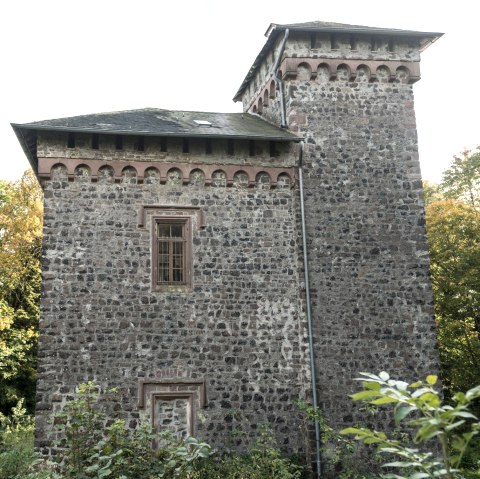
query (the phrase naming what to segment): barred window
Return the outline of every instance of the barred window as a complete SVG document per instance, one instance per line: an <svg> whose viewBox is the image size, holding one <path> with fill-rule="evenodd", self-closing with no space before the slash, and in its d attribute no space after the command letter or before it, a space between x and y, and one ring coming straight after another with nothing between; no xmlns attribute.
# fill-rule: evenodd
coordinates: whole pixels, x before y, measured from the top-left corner
<svg viewBox="0 0 480 479"><path fill-rule="evenodd" d="M185 287L181 289L187 289L191 283L191 243L190 218L163 218L156 218L153 225L152 270L153 288L156 290L169 290L176 287Z"/></svg>

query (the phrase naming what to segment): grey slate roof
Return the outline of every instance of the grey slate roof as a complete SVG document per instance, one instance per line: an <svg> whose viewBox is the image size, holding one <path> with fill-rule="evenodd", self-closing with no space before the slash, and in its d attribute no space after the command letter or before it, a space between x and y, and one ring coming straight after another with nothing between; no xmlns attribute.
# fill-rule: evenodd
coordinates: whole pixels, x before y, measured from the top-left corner
<svg viewBox="0 0 480 479"><path fill-rule="evenodd" d="M349 33L353 33L361 35L399 37L415 38L419 43L420 52L422 51L437 39L443 35L443 33L433 32L421 32L408 30L372 27L357 25L351 25L331 22L313 21L309 22L290 24L279 24L271 23L265 34L267 40L265 44L255 60L233 99L235 101L239 101L243 92L255 75L258 68L265 57L273 47L278 36L286 30L301 32Z"/></svg>
<svg viewBox="0 0 480 479"><path fill-rule="evenodd" d="M35 169L37 164L36 149L37 131L56 131L132 135L175 137L195 137L264 140L286 142L292 141L297 142L303 139L288 131L275 126L256 115L245 113L224 113L181 111L174 111L151 108L85 115L23 124L11 124L31 164ZM208 122L212 125L198 124L194 121Z"/></svg>
<svg viewBox="0 0 480 479"><path fill-rule="evenodd" d="M422 32L409 30L386 28L372 27L360 25L354 25L331 22L315 21L291 24L279 24L271 23L264 36L269 36L271 32L275 30L278 32L283 31L287 29L291 30L313 32L328 32L339 33L343 32L354 33L359 33L375 35L400 36L414 37L424 39L428 42L433 37L437 37L443 35L442 33L434 32Z"/></svg>

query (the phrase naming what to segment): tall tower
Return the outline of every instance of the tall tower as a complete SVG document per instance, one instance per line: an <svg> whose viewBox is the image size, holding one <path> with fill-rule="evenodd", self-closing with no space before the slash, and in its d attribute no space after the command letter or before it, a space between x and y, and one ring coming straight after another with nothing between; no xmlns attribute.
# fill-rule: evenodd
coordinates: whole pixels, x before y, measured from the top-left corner
<svg viewBox="0 0 480 479"><path fill-rule="evenodd" d="M234 98L243 102L244 110L261 115L269 121L295 132L304 138L303 161L307 253L309 269L316 375L319 404L334 425L350 424L354 416L348 395L356 388L352 380L361 371L377 372L384 370L407 380L439 370L431 290L412 86L420 77L420 53L442 34L374 28L319 22L290 25L271 25L266 34L268 39Z"/></svg>

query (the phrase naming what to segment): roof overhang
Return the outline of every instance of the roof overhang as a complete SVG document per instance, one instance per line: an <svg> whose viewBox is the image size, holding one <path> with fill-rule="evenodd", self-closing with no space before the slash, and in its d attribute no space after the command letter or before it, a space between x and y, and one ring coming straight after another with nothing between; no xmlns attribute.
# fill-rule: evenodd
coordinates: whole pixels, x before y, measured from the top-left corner
<svg viewBox="0 0 480 479"><path fill-rule="evenodd" d="M285 142L299 142L304 139L288 131L272 125L259 116L247 113L182 112L156 109L143 109L120 112L105 113L23 124L12 123L11 125L34 171L38 171L37 141L39 133L44 132L77 133L111 135L188 138L228 139ZM205 123L212 124L206 127Z"/></svg>

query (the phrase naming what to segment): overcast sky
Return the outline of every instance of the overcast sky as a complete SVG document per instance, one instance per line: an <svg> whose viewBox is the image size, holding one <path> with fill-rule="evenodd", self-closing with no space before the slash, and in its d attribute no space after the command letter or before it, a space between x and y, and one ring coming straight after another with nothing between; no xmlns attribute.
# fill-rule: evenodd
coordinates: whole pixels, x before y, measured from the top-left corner
<svg viewBox="0 0 480 479"><path fill-rule="evenodd" d="M10 122L23 123L93 113L151 107L170 109L227 112L241 111L241 103L233 103L232 98L265 41L264 33L270 23L292 23L319 20L361 25L445 33L443 37L423 52L421 66L422 79L414 85L422 176L429 181L438 181L454 155L480 144L479 122L480 90L478 86L480 74L477 1L468 0L445 2L434 0L404 0L397 2L382 0L330 0L264 0L224 1L216 0L80 0L7 0L0 3L1 82L0 87L0 137L2 149L0 179L17 179L29 165L10 126Z"/></svg>

